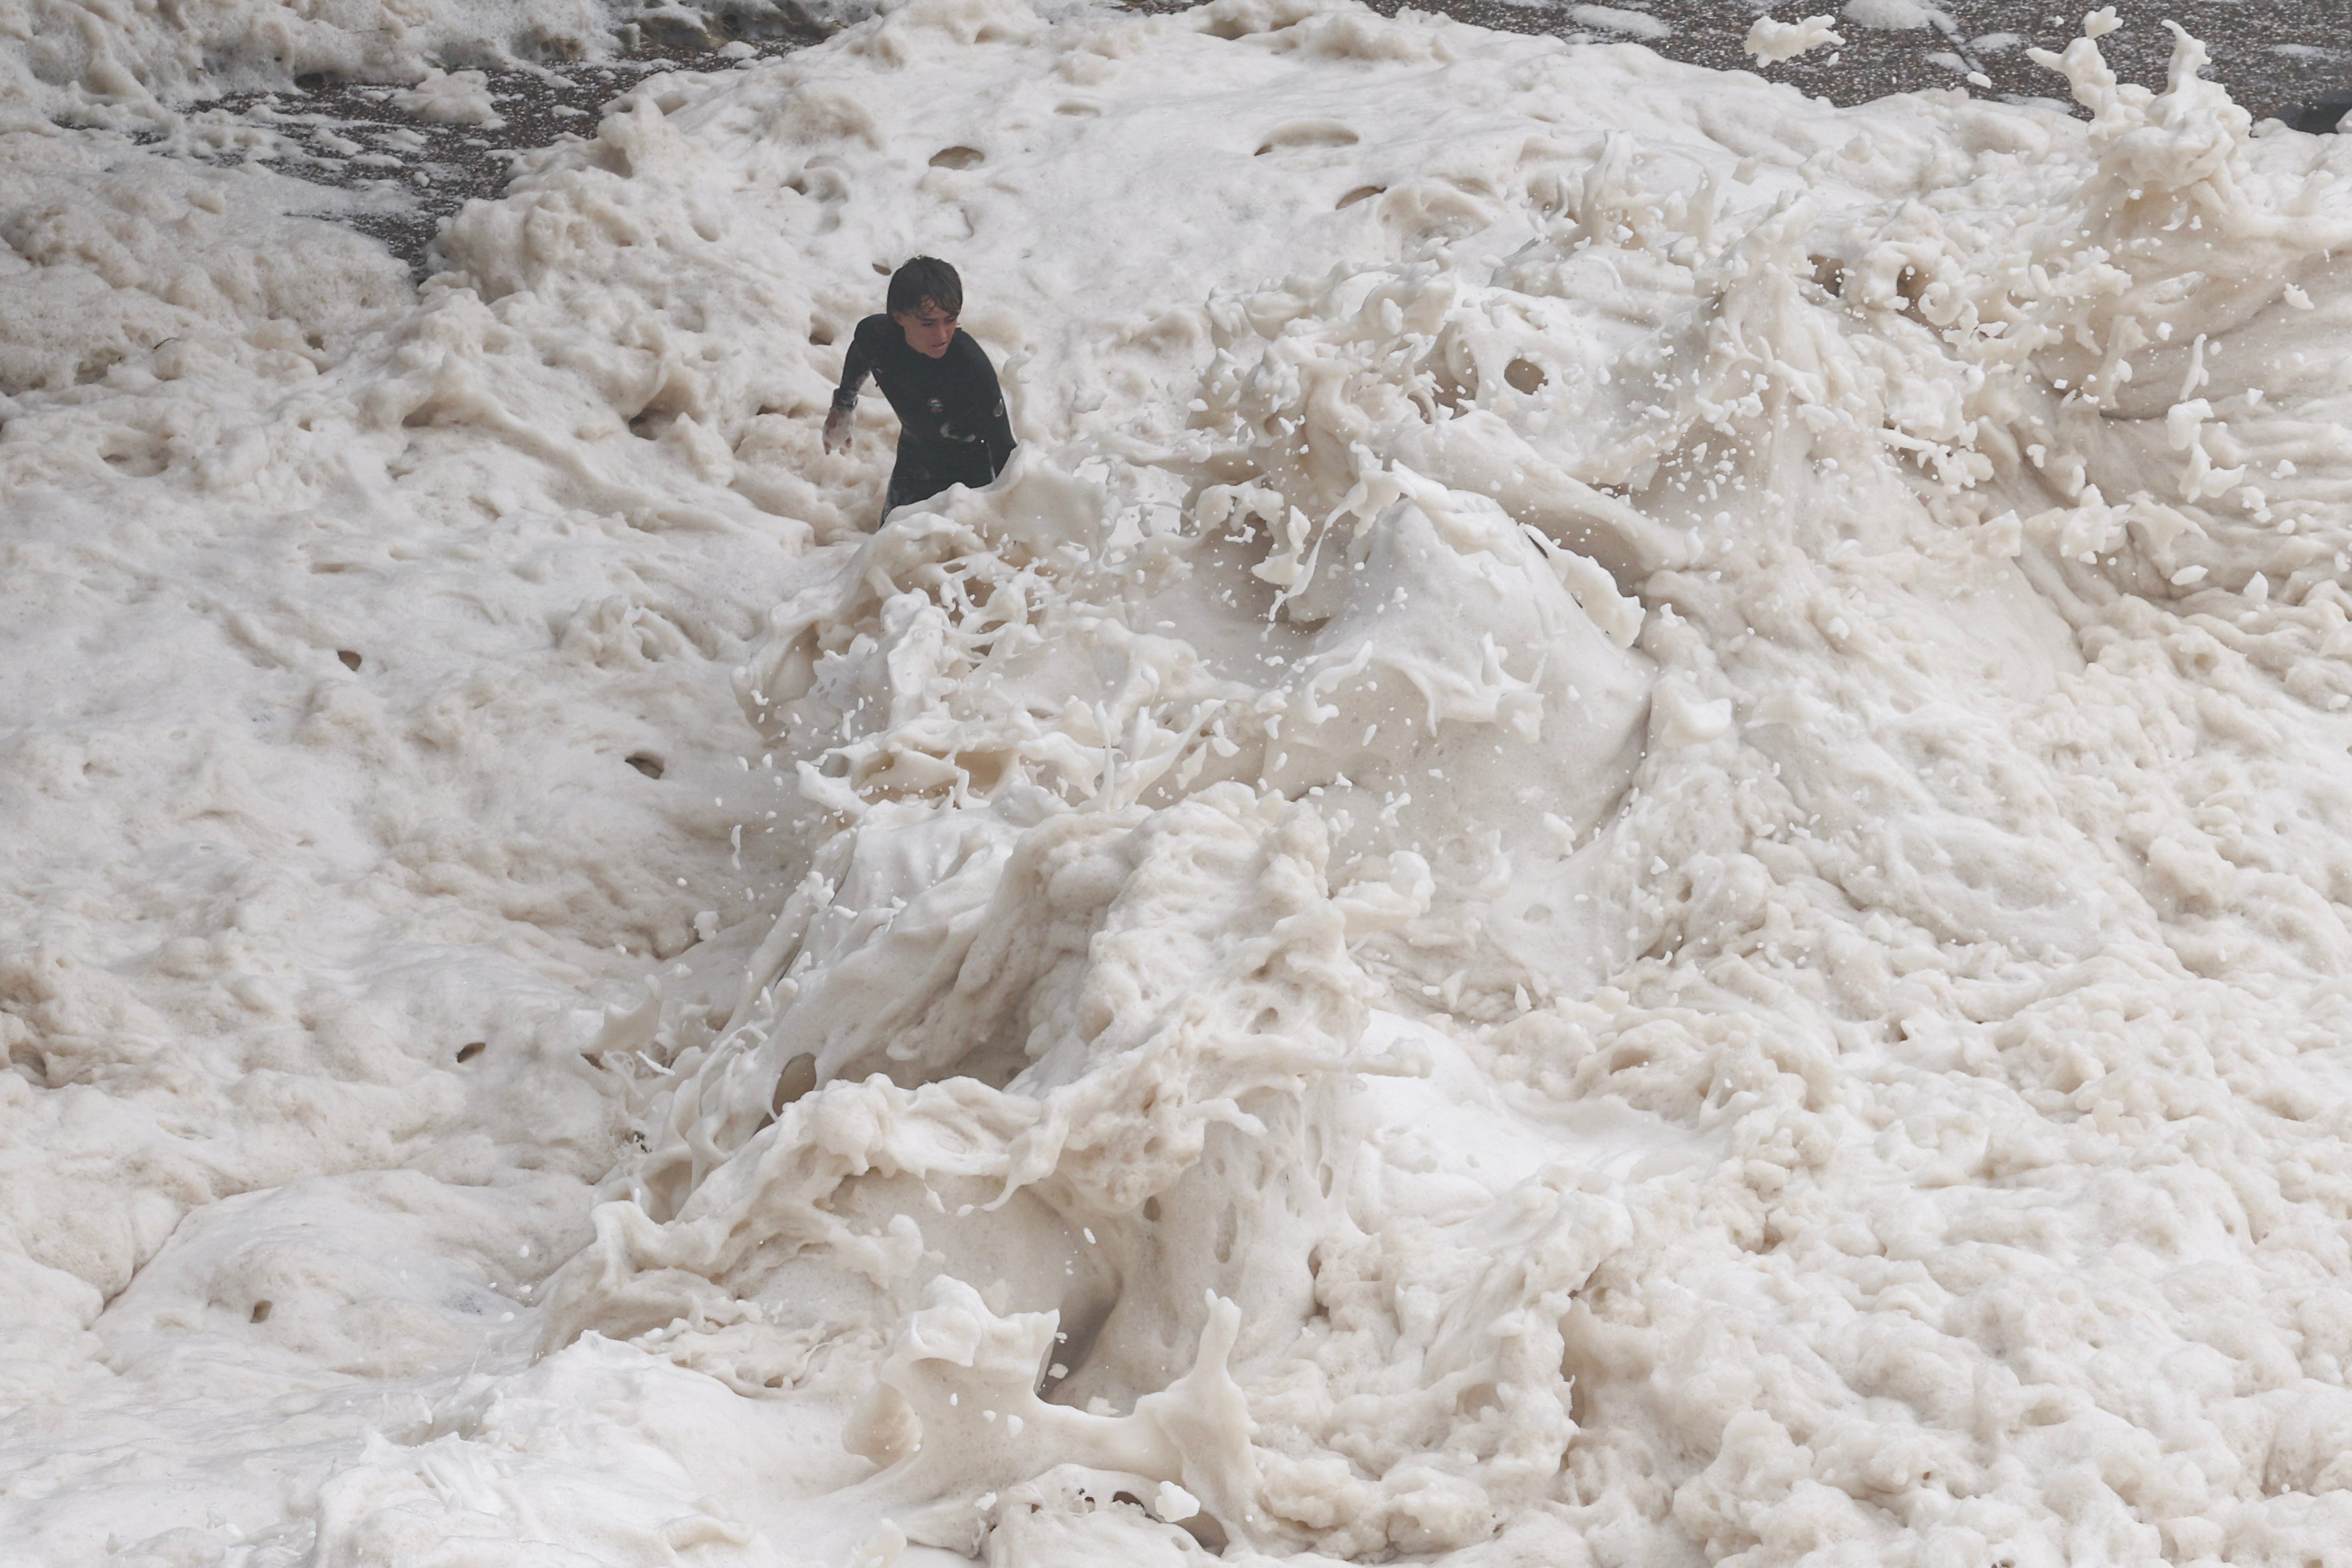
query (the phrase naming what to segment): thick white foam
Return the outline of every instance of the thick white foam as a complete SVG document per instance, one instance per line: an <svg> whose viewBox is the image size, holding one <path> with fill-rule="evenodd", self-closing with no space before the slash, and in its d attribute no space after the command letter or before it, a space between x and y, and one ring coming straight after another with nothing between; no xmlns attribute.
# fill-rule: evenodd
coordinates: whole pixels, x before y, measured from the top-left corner
<svg viewBox="0 0 2352 1568"><path fill-rule="evenodd" d="M187 5L80 4L76 0L7 0L0 10L0 100L11 107L11 129L36 129L50 119L104 124L172 121L173 102L238 89L285 89L299 76L322 72L362 80L416 79L431 67L571 58L611 46L613 15L599 0L499 0L492 5L425 2L384 7L367 0L330 0L298 6L244 0L207 0Z"/></svg>
<svg viewBox="0 0 2352 1568"><path fill-rule="evenodd" d="M1073 1563L1430 1558L1474 1562L2326 1560L2344 1532L2341 1165L2352 392L2341 150L2287 132L2256 137L2183 42L2168 94L2116 86L2087 39L2063 61L2091 122L1937 94L1842 111L1754 79L1304 0L1156 16L919 0L808 52L720 77L654 79L451 226L422 291L262 175L183 165L93 132L10 139L5 374L6 794L0 1142L8 1161L7 1539L28 1563ZM842 343L897 260L953 258L1024 443L1002 480L873 522L890 429L875 398L846 456L817 441Z"/></svg>

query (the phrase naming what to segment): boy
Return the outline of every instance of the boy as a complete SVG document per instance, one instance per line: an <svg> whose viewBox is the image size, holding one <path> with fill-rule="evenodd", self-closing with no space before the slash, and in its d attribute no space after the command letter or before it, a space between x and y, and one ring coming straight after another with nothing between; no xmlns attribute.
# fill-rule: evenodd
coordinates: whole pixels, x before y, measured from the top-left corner
<svg viewBox="0 0 2352 1568"><path fill-rule="evenodd" d="M903 264L889 279L886 315L867 316L856 329L823 434L826 452L843 451L850 445L855 405L866 376L872 374L901 422L901 437L882 515L956 485L985 486L1001 471L1015 444L994 370L981 345L957 327L963 294L957 270L942 260L922 256Z"/></svg>

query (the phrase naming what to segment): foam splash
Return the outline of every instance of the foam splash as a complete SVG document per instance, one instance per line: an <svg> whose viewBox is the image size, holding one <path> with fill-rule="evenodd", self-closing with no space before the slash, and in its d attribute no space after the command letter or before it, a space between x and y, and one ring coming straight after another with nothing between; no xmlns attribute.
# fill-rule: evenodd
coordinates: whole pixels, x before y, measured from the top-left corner
<svg viewBox="0 0 2352 1568"><path fill-rule="evenodd" d="M56 921L9 964L9 1146L139 1155L153 1178L41 1182L16 1301L68 1369L11 1374L26 1399L132 1414L223 1525L141 1494L137 1545L281 1561L985 1562L1968 1560L2323 1558L2346 1528L2336 1181L2345 1012L2347 476L2342 152L2248 125L2182 37L2164 94L2116 84L2087 37L2056 58L2092 121L1936 96L1840 111L1762 83L1331 4L1228 1L1164 18L919 0L812 51L725 77L651 81L444 237L453 270L343 341L270 355L281 307L217 311L71 392L17 381L1 458L35 509L51 581L100 582L68 535L128 496L148 508L137 555L198 582L300 718L175 766L240 869L161 858L182 816L100 818L72 781L137 747L56 739L19 814L74 855L102 942ZM833 356L892 258L952 253L1026 443L999 483L903 511L869 534L882 443L817 449ZM210 1466L155 1394L169 1383L302 1480L280 1500ZM237 587L215 529L304 561L367 564L383 586ZM88 1512L55 1494L15 1505L49 1562L97 1541ZM154 680L231 732L192 677L106 657L84 676L110 692ZM212 636L159 626L189 670L228 669ZM383 1129L373 1147L315 1151L303 1128ZM298 790L220 773L298 757ZM363 1293L346 1237L371 1238L387 1275ZM162 718L131 732L167 761L189 755ZM483 1041L477 1057L421 1060L424 1037Z"/></svg>

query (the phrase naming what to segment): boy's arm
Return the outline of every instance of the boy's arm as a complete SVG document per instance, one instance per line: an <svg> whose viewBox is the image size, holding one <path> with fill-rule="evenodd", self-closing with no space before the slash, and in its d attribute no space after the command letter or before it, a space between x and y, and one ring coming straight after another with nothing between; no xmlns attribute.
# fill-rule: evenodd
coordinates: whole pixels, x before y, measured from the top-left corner
<svg viewBox="0 0 2352 1568"><path fill-rule="evenodd" d="M985 372L992 412L983 422L982 437L988 452L992 474L1002 472L1016 443L1010 424L1007 404L992 366L983 353L980 360Z"/></svg>
<svg viewBox="0 0 2352 1568"><path fill-rule="evenodd" d="M834 395L824 429L824 447L828 453L845 449L850 444L855 408L861 388L873 368L861 333L855 333L845 355L841 381Z"/></svg>

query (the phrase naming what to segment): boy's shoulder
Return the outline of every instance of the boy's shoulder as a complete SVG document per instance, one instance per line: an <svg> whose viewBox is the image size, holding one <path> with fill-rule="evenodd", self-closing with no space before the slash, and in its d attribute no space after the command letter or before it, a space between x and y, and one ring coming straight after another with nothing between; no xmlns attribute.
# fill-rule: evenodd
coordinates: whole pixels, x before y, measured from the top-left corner
<svg viewBox="0 0 2352 1568"><path fill-rule="evenodd" d="M853 331L853 341L870 348L887 342L894 337L903 342L903 334L893 319L887 312L869 315L859 321Z"/></svg>
<svg viewBox="0 0 2352 1568"><path fill-rule="evenodd" d="M960 328L950 344L950 357L965 363L974 363L992 369L992 362L985 350L969 331Z"/></svg>

